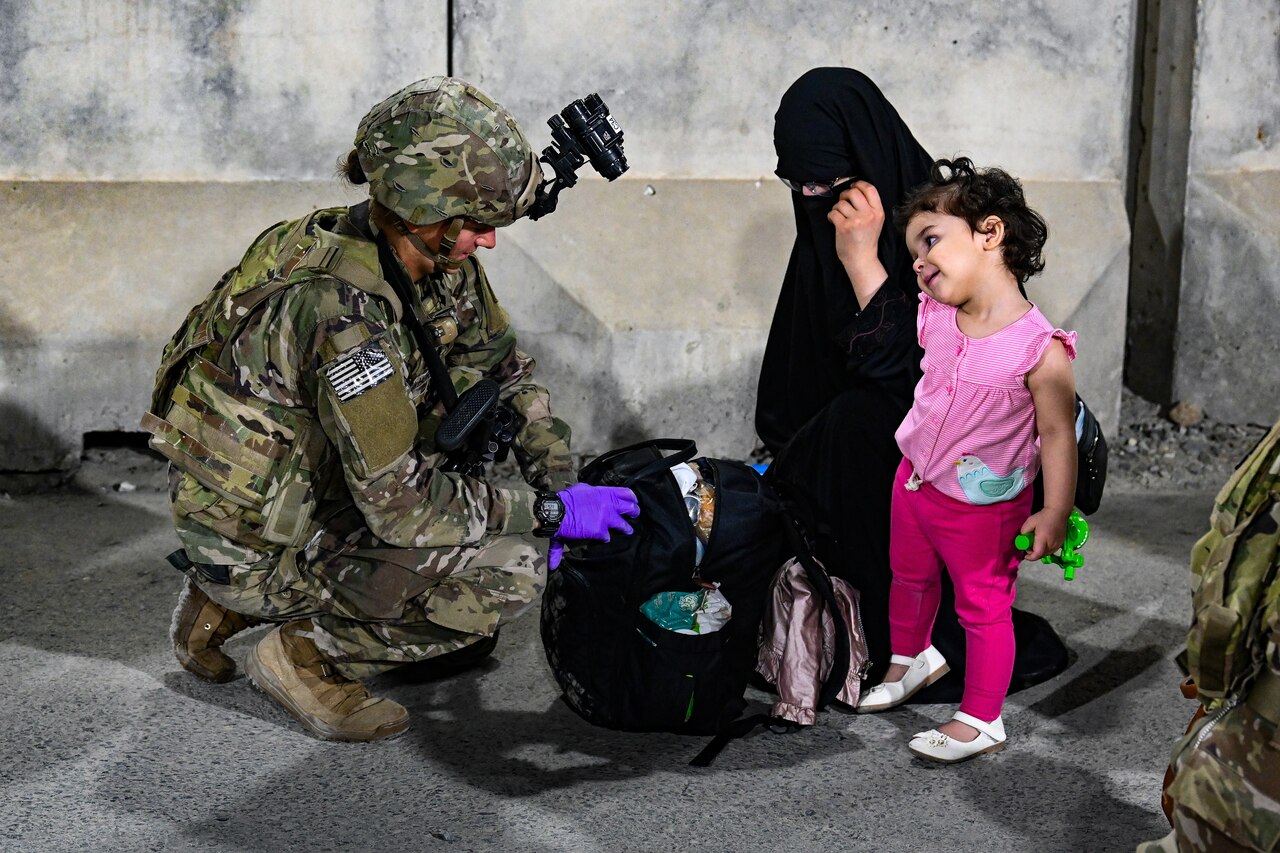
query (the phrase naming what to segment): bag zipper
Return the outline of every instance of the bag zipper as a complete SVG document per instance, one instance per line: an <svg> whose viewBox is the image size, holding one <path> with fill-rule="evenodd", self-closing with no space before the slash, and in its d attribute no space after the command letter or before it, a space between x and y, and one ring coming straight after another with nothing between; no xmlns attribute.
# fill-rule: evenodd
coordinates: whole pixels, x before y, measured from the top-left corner
<svg viewBox="0 0 1280 853"><path fill-rule="evenodd" d="M858 635L865 642L865 637L863 629L863 618L861 613L860 594L855 599L855 615L858 623L856 627ZM858 671L859 682L866 680L868 674L873 664L873 662L868 651Z"/></svg>
<svg viewBox="0 0 1280 853"><path fill-rule="evenodd" d="M1204 725L1191 745L1192 750L1198 749L1202 743L1208 736L1219 721L1240 702L1240 694L1236 693L1227 698L1223 705L1211 716L1208 722Z"/></svg>

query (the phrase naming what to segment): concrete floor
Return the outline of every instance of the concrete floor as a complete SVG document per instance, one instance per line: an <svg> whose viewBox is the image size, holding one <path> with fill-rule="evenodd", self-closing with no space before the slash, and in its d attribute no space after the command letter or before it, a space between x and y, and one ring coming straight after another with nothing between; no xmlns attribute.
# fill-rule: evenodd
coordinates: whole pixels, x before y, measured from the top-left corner
<svg viewBox="0 0 1280 853"><path fill-rule="evenodd" d="M227 685L206 685L179 669L168 646L167 632L179 578L161 557L175 546L157 472L141 465L136 492L110 491L113 472L82 472L80 490L0 499L0 540L5 543L0 589L0 850L58 850L807 851L1123 851L1167 831L1157 798L1169 750L1194 708L1178 696L1175 664L1188 615L1187 551L1206 523L1211 493L1136 494L1113 491L1094 521L1085 567L1070 585L1046 565L1025 567L1019 602L1049 617L1078 657L1063 676L1010 698L1004 714L1011 741L1004 752L954 767L927 765L905 751L908 735L947 718L950 708L926 706L866 717L830 712L814 728L792 735L761 734L732 744L708 770L687 766L705 740L592 729L561 703L542 654L533 614L504 631L494 660L445 681L390 675L370 685L410 708L414 724L400 739L368 746L315 741L242 677ZM233 640L231 653L240 660L261 629Z"/></svg>

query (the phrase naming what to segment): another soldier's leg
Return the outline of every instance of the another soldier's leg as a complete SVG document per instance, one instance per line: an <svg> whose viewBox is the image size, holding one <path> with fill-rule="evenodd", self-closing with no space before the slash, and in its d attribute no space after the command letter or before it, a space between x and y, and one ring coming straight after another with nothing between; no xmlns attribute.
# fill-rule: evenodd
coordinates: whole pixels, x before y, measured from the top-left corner
<svg viewBox="0 0 1280 853"><path fill-rule="evenodd" d="M1211 715L1190 731L1174 761L1176 774L1168 792L1174 801L1173 827L1178 851L1270 851L1280 845L1280 775L1274 771L1280 760L1280 740L1277 736L1276 709L1264 705L1260 698L1269 680L1265 675L1248 699L1221 716Z"/></svg>

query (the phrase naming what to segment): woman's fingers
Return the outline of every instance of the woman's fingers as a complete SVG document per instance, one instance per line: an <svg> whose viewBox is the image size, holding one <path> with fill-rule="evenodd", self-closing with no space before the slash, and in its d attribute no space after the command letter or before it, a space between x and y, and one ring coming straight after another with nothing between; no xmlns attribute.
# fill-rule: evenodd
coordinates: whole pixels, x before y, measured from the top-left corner
<svg viewBox="0 0 1280 853"><path fill-rule="evenodd" d="M856 210L852 204L842 196L842 198L834 204L827 218L835 224L839 224L839 221L845 219L851 219L855 216Z"/></svg>
<svg viewBox="0 0 1280 853"><path fill-rule="evenodd" d="M868 208L883 213L883 205L878 192L874 185L866 181L855 181L850 190L857 189L866 201Z"/></svg>

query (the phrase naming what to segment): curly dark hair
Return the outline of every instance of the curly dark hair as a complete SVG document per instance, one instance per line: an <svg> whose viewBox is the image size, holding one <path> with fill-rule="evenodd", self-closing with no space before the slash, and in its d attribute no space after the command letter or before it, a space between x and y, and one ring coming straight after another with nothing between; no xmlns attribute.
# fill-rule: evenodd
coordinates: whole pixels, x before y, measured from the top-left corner
<svg viewBox="0 0 1280 853"><path fill-rule="evenodd" d="M968 157L959 157L953 160L939 159L932 164L929 180L913 189L894 210L894 224L903 234L910 219L921 213L932 212L961 217L974 232L979 230L980 223L989 216L996 216L1004 223L1005 233L1002 245L1003 262L1021 285L1045 267L1041 252L1048 235L1047 225L1041 216L1027 205L1021 184L1016 178L999 168L976 169Z"/></svg>

